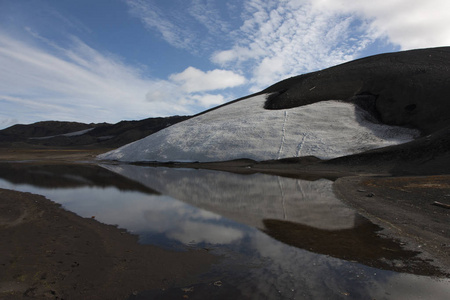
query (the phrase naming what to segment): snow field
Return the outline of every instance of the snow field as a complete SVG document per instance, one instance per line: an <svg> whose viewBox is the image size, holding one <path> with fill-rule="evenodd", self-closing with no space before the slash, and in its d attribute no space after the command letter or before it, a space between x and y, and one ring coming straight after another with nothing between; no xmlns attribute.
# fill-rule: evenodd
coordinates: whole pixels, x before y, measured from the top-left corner
<svg viewBox="0 0 450 300"><path fill-rule="evenodd" d="M420 133L415 130L376 123L367 112L353 104L333 100L320 102L305 106L282 110L265 110L264 105L267 95L260 95L233 103L174 125L140 140L99 156L100 159L127 161L197 161L201 162L222 161L244 158L256 160L266 160L313 155L322 159L328 159L361 152L372 149L403 143L412 140Z"/></svg>

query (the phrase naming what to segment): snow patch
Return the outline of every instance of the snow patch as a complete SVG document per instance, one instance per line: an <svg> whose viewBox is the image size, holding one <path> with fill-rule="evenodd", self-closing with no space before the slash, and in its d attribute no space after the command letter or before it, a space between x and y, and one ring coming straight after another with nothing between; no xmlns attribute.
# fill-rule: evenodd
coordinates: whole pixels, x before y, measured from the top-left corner
<svg viewBox="0 0 450 300"><path fill-rule="evenodd" d="M32 139L39 140L48 139L60 136L70 137L79 136L84 134L94 129L95 128L91 128L89 129L81 130L79 131L62 134L50 136L40 137L34 137L28 139Z"/></svg>
<svg viewBox="0 0 450 300"><path fill-rule="evenodd" d="M267 95L259 95L233 103L174 125L140 140L99 156L99 159L130 161L198 161L202 162L221 161L244 158L259 160L270 160L291 157L312 155L324 159L329 159L410 141L419 135L419 131L377 123L368 112L351 103L330 100L284 110L265 110L264 105Z"/></svg>

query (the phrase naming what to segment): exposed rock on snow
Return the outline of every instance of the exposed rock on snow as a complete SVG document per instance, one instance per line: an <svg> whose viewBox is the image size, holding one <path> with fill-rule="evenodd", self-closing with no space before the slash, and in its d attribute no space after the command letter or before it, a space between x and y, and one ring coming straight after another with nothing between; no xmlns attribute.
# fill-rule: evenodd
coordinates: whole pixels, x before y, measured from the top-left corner
<svg viewBox="0 0 450 300"><path fill-rule="evenodd" d="M127 161L198 161L202 162L215 161L223 161L244 158L256 160L270 160L290 157L311 156L328 159L361 152L376 148L399 144L411 140L420 133L415 130L378 123L369 113L353 103L337 101L324 101L304 106L281 110L268 110L264 108L267 94L241 100L218 108L167 128L140 140L99 156L100 159Z"/></svg>

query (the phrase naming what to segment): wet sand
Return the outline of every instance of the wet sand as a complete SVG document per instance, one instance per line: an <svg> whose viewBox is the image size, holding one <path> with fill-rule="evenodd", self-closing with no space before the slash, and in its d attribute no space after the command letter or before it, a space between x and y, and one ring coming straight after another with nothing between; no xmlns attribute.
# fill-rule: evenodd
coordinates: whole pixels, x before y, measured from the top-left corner
<svg viewBox="0 0 450 300"><path fill-rule="evenodd" d="M125 299L142 291L188 285L201 282L198 276L219 259L205 250L179 252L167 251L154 246L138 244L137 237L117 227L100 223L93 218L83 218L63 209L57 204L39 195L0 189L0 299L42 298L61 299Z"/></svg>

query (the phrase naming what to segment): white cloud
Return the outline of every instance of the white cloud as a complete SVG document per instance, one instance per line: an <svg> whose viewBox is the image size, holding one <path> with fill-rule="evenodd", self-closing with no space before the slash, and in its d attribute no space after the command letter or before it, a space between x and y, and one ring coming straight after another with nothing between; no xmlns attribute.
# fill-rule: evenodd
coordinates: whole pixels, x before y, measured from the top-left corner
<svg viewBox="0 0 450 300"><path fill-rule="evenodd" d="M337 64L354 58L361 49L372 39L352 28L352 23L356 21L354 17L349 14L343 14L336 16L333 12L326 9L320 10L315 9L309 1L274 1L252 0L246 2L245 10L246 20L235 35L238 36L232 48L217 52L212 55L211 60L223 66L229 66L233 64L240 64L242 68L249 68L252 73L252 91L256 91L287 77L315 70ZM349 43L350 35L358 35L357 40Z"/></svg>
<svg viewBox="0 0 450 300"><path fill-rule="evenodd" d="M230 29L230 24L221 17L220 12L215 5L214 0L193 0L188 10L189 14L201 24L212 34L220 34L227 33Z"/></svg>
<svg viewBox="0 0 450 300"><path fill-rule="evenodd" d="M170 79L180 84L185 91L190 93L195 92L206 91L229 88L238 86L244 84L246 81L245 77L242 76L231 71L225 70L216 69L211 71L204 72L200 70L193 67L189 67L182 72L170 75Z"/></svg>
<svg viewBox="0 0 450 300"><path fill-rule="evenodd" d="M40 48L17 41L2 32L0 38L0 91L5 101L14 101L25 110L32 110L41 105L51 106L58 109L52 111L48 110L48 116L52 114L59 119L76 120L81 118L95 120L110 121L133 117L143 117L156 114L151 110L155 108L145 101L145 93L154 86L154 82L143 77L138 70L124 64L115 58L102 55L79 40L74 39L70 50L61 48L57 49L58 56ZM157 114L166 115L173 112L173 108L163 101L158 108Z"/></svg>
<svg viewBox="0 0 450 300"><path fill-rule="evenodd" d="M357 14L361 17L370 21L373 31L374 36L387 36L392 43L400 45L402 49L407 49L428 47L445 46L450 45L450 2L446 0L430 0L426 1L418 0L400 0L384 1L380 0L364 1L340 0L319 0L313 2L319 10L325 8L340 13L350 13Z"/></svg>
<svg viewBox="0 0 450 300"><path fill-rule="evenodd" d="M250 85L250 91L256 91L287 77L320 69L358 58L364 54L376 53L380 48L384 51L446 45L450 45L450 2L446 0L398 0L386 1L382 0L364 1L342 0L262 0L228 1L226 5L221 5L218 0L198 0L187 2L176 2L183 7L177 9L187 12L180 18L173 6L159 6L151 1L138 0L128 2L135 16L139 17L148 27L161 33L165 40L176 47L186 49L192 53L200 52L209 53L211 61L221 67L246 76Z"/></svg>
<svg viewBox="0 0 450 300"><path fill-rule="evenodd" d="M207 53L217 46L217 42L222 42L226 39L230 30L230 23L221 16L221 12L217 7L215 0L171 1L167 1L162 5L156 1L148 0L125 0L128 5L130 14L139 19L150 32L155 32L159 34L161 38L171 45L177 48L186 50L194 54Z"/></svg>
<svg viewBox="0 0 450 300"><path fill-rule="evenodd" d="M131 12L133 15L140 19L143 24L151 30L155 30L161 34L163 39L167 41L170 44L178 48L190 48L195 38L194 33L186 27L181 26L169 20L169 19L165 13L159 9L159 7L150 1L140 0L126 0Z"/></svg>
<svg viewBox="0 0 450 300"><path fill-rule="evenodd" d="M125 64L118 58L108 54L102 54L76 38L72 38L71 48L64 48L49 42L44 48L18 41L4 32L0 32L0 100L2 104L2 111L0 115L0 124L5 127L11 124L11 118L15 118L18 122L27 123L45 120L59 120L89 122L116 122L126 119L139 119L180 114L192 114L226 100L223 96L198 93L191 95L192 91L198 92L235 86L243 77L230 71L218 70L206 72L193 68L189 68L178 76L182 81L146 78L138 69ZM46 42L45 38L32 34L40 42ZM194 77L190 77L189 70L193 70Z"/></svg>
<svg viewBox="0 0 450 300"><path fill-rule="evenodd" d="M242 26L231 34L235 39L230 47L215 51L211 56L211 61L223 67L235 67L242 70L247 70L251 73L252 91L256 91L287 77L320 69L358 58L365 49L374 44L390 43L393 51L397 45L404 49L450 45L450 2L446 0L437 0L423 1L419 0L367 1L337 0L293 0L277 1L247 0L244 5Z"/></svg>

